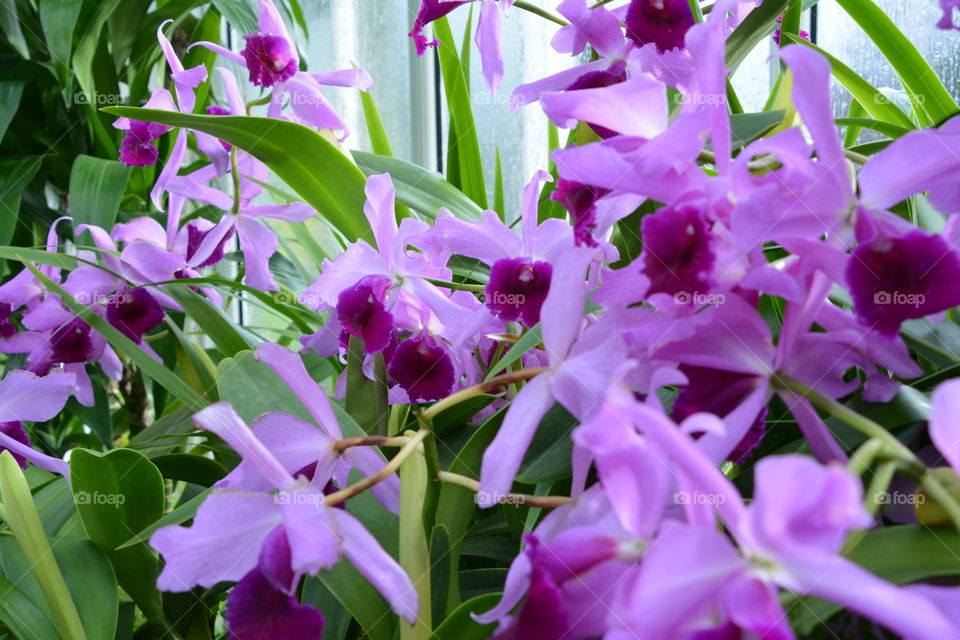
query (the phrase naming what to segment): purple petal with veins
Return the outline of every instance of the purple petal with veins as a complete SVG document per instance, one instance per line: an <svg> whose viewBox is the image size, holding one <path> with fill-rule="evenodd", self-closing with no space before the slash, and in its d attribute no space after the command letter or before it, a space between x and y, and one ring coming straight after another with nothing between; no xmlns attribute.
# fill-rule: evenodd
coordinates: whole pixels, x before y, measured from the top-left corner
<svg viewBox="0 0 960 640"><path fill-rule="evenodd" d="M205 230L200 229L196 221L192 221L186 225L188 237L187 242L186 258L188 262L198 250L206 237L216 226L211 226ZM225 234L220 242L203 262L194 267L198 269L218 263L224 256L224 247L228 239L233 236L233 230L229 233Z"/></svg>
<svg viewBox="0 0 960 640"><path fill-rule="evenodd" d="M394 327L394 317L384 308L386 296L391 287L391 279L381 275L370 275L363 278L353 286L340 293L336 307L337 317L346 332L363 340L366 354L380 353L389 346Z"/></svg>
<svg viewBox="0 0 960 640"><path fill-rule="evenodd" d="M0 302L0 339L6 339L10 338L17 333L16 326L11 322L10 317L13 311L12 306L6 303Z"/></svg>
<svg viewBox="0 0 960 640"><path fill-rule="evenodd" d="M509 321L522 320L529 328L539 322L541 308L549 290L553 271L552 265L545 261L534 261L523 258L503 258L495 262L491 268L489 284L485 287L485 305L502 320Z"/></svg>
<svg viewBox="0 0 960 640"><path fill-rule="evenodd" d="M429 47L437 46L440 42L436 40L429 40L423 34L423 29L430 23L446 15L458 7L473 0L455 1L429 0L422 0L412 29L408 34L414 41L416 48L417 56L422 56Z"/></svg>
<svg viewBox="0 0 960 640"><path fill-rule="evenodd" d="M297 71L297 62L292 54L290 44L287 40L280 36L258 33L245 35L246 47L239 53L244 59L249 72L249 81L255 85L262 87L271 87L285 82L295 75Z"/></svg>
<svg viewBox="0 0 960 640"><path fill-rule="evenodd" d="M151 143L156 137L154 128L150 123L139 121L131 121L122 141L120 151L120 161L129 166L147 166L155 164L158 158L158 148Z"/></svg>
<svg viewBox="0 0 960 640"><path fill-rule="evenodd" d="M91 329L88 324L79 318L75 318L52 333L49 339L49 357L45 359L54 363L75 363L86 362L93 355L94 347L90 334Z"/></svg>
<svg viewBox="0 0 960 640"><path fill-rule="evenodd" d="M565 91L573 91L606 87L621 83L626 80L626 61L616 61L607 70L600 70L590 71L582 75L566 88ZM586 122L600 138L606 139L616 136L617 132L602 126Z"/></svg>
<svg viewBox="0 0 960 640"><path fill-rule="evenodd" d="M707 223L698 207L690 203L664 208L654 214L643 218L642 229L644 248L644 261L643 272L651 281L648 293L693 294L710 289L709 274L715 260L715 256Z"/></svg>
<svg viewBox="0 0 960 640"><path fill-rule="evenodd" d="M684 47L684 35L696 23L688 0L632 0L628 9L625 20L627 36L639 46L654 42L660 52Z"/></svg>
<svg viewBox="0 0 960 640"><path fill-rule="evenodd" d="M854 302L854 310L860 322L889 337L896 335L902 321L943 311L960 304L960 259L942 237L917 230L898 237L879 237L871 242L859 245L853 252L846 271L846 277Z"/></svg>
<svg viewBox="0 0 960 640"><path fill-rule="evenodd" d="M249 572L231 591L226 603L226 620L231 640L321 640L325 621L322 613L313 606L299 604L296 599L275 588L258 566Z"/></svg>
<svg viewBox="0 0 960 640"><path fill-rule="evenodd" d="M418 337L407 339L398 345L388 366L388 373L407 393L412 401L417 402L440 400L451 393L455 380L455 373L453 363L445 348L437 343L433 337L425 333Z"/></svg>

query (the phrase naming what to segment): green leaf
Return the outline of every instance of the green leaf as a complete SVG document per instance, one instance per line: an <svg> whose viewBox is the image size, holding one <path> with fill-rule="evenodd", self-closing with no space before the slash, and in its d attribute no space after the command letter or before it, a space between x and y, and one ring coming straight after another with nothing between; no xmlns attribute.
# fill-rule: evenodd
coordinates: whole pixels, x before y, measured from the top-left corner
<svg viewBox="0 0 960 640"><path fill-rule="evenodd" d="M841 61L824 50L804 39L789 34L785 35L795 43L810 47L820 53L830 62L833 75L850 93L854 99L858 101L872 118L894 124L911 129L916 128L915 123L898 107L881 92Z"/></svg>
<svg viewBox="0 0 960 640"><path fill-rule="evenodd" d="M571 472L572 441L570 434L577 421L561 404L554 404L541 420L530 446L525 454L524 461L517 475L517 481L526 484L537 484L559 480L570 476Z"/></svg>
<svg viewBox="0 0 960 640"><path fill-rule="evenodd" d="M452 127L456 132L455 144L463 192L482 208L487 207L487 198L480 147L473 116L470 90L447 19L444 17L433 22L435 35L440 42L438 53L446 98Z"/></svg>
<svg viewBox="0 0 960 640"><path fill-rule="evenodd" d="M2 141L10 122L17 111L18 110L24 86L24 82L4 81L0 83L0 141Z"/></svg>
<svg viewBox="0 0 960 640"><path fill-rule="evenodd" d="M231 26L236 29L238 33L247 34L259 31L257 16L250 3L246 0L213 0L213 4L227 20Z"/></svg>
<svg viewBox="0 0 960 640"><path fill-rule="evenodd" d="M505 200L503 176L503 172L501 156L499 145L496 146L495 165L494 205L494 209L499 215L502 221L506 219L505 214L506 209Z"/></svg>
<svg viewBox="0 0 960 640"><path fill-rule="evenodd" d="M499 602L501 594L495 593L478 596L460 605L451 614L434 632L429 640L485 640L490 637L496 627L496 623L481 625L474 620L471 615L485 612L491 609Z"/></svg>
<svg viewBox="0 0 960 640"><path fill-rule="evenodd" d="M765 0L761 5L752 10L727 39L725 54L726 65L732 74L760 41L771 33L776 23L777 18L781 15L788 4L788 0Z"/></svg>
<svg viewBox="0 0 960 640"><path fill-rule="evenodd" d="M483 381L487 381L506 369L515 362L519 361L522 356L530 350L539 346L542 342L541 327L539 322L519 338L506 353L489 371Z"/></svg>
<svg viewBox="0 0 960 640"><path fill-rule="evenodd" d="M392 150L388 136L381 119L372 94L368 92L360 91L361 102L368 134L373 152L380 155L387 156L393 156Z"/></svg>
<svg viewBox="0 0 960 640"><path fill-rule="evenodd" d="M369 236L370 228L362 212L365 199L363 174L338 147L311 128L291 122L263 117L193 115L128 107L111 107L103 110L111 115L193 129L210 134L246 151L264 163L308 204L313 207L350 241Z"/></svg>
<svg viewBox="0 0 960 640"><path fill-rule="evenodd" d="M345 407L347 411L366 433L374 435L387 435L387 425L389 414L387 378L382 354L375 354L374 359L374 372L375 380L371 380L363 371L363 364L365 359L363 340L350 335L347 358Z"/></svg>
<svg viewBox="0 0 960 640"><path fill-rule="evenodd" d="M479 220L482 213L481 207L437 173L402 160L381 155L353 150L352 153L360 169L367 175L390 173L396 188L396 197L398 201L432 219L436 217L438 211L442 206L448 209L458 218L464 220Z"/></svg>
<svg viewBox="0 0 960 640"><path fill-rule="evenodd" d="M74 224L92 224L108 230L112 228L116 221L118 209L127 184L131 169L118 161L79 155L75 160L70 176L69 196L70 200L70 211Z"/></svg>
<svg viewBox="0 0 960 640"><path fill-rule="evenodd" d="M160 519L164 514L165 498L163 478L156 466L142 454L130 449L118 449L103 455L84 449L77 449L72 452L70 461L71 484L81 521L88 536L110 559L116 572L118 583L134 600L150 621L155 622L163 618L162 604L156 581L159 571L158 559L145 543L119 550L117 548L135 534Z"/></svg>
<svg viewBox="0 0 960 640"><path fill-rule="evenodd" d="M117 547L118 551L123 550L148 541L155 531L166 526L179 525L193 518L199 507L209 494L210 490L205 490L179 506L169 513L160 518Z"/></svg>
<svg viewBox="0 0 960 640"><path fill-rule="evenodd" d="M245 336L245 331L235 325L222 309L214 305L202 295L192 290L186 285L172 285L165 288L164 292L171 296L184 310L189 318L194 321L213 342L223 355L229 357L254 346L253 340Z"/></svg>
<svg viewBox="0 0 960 640"><path fill-rule="evenodd" d="M732 114L730 118L732 143L734 149L741 147L758 138L782 123L786 112L782 110L751 113L744 113Z"/></svg>
<svg viewBox="0 0 960 640"><path fill-rule="evenodd" d="M437 627L444 619L447 613L447 601L449 593L449 582L452 576L456 578L456 572L451 570L450 545L449 533L446 527L441 524L433 527L429 548L430 554L431 607L433 618L433 628Z"/></svg>
<svg viewBox="0 0 960 640"><path fill-rule="evenodd" d="M39 15L47 49L62 84L66 84L72 49L73 34L83 0L39 0Z"/></svg>
<svg viewBox="0 0 960 640"><path fill-rule="evenodd" d="M229 470L216 460L199 455L183 453L176 453L153 457L152 460L164 478L187 482L208 487L220 480L228 474Z"/></svg>
<svg viewBox="0 0 960 640"><path fill-rule="evenodd" d="M194 432L196 428L190 419L194 411L187 407L179 407L155 421L145 429L131 439L130 448L138 449L150 457L164 454L172 450L182 443L186 435Z"/></svg>
<svg viewBox="0 0 960 640"><path fill-rule="evenodd" d="M431 556L422 514L426 497L428 479L427 466L424 456L416 451L401 464L398 474L400 480L399 557L400 565L413 583L419 600L419 608L414 625L400 624L400 640L423 640L429 636L432 627L431 598Z"/></svg>
<svg viewBox="0 0 960 640"><path fill-rule="evenodd" d="M10 241L18 221L21 198L22 192L31 181L42 164L42 157L30 157L23 159L6 159L0 160L0 244L4 245Z"/></svg>
<svg viewBox="0 0 960 640"><path fill-rule="evenodd" d="M840 118L836 120L837 125L841 126L854 127L858 130L864 128L870 129L876 131L893 139L899 138L910 131L910 129L886 122L867 118Z"/></svg>
<svg viewBox="0 0 960 640"><path fill-rule="evenodd" d="M59 640L60 637L46 615L12 582L4 576L0 574L0 622L17 638L33 640Z"/></svg>
<svg viewBox="0 0 960 640"><path fill-rule="evenodd" d="M25 39L23 35L17 10L17 3L14 1L4 1L0 3L0 27L9 42L21 57L28 60L32 58Z"/></svg>
<svg viewBox="0 0 960 640"><path fill-rule="evenodd" d="M78 302L61 287L52 281L24 258L24 264L46 288L60 297L64 305L109 341L111 345L120 350L138 366L147 375L165 388L189 407L197 411L207 406L208 401L186 384L181 379L115 328L91 309Z"/></svg>
<svg viewBox="0 0 960 640"><path fill-rule="evenodd" d="M219 394L222 400L230 403L241 418L248 423L264 413L281 409L285 412L308 422L313 422L310 414L285 382L268 366L255 360L251 351L244 351L231 358L226 358L219 363L217 369L217 382Z"/></svg>
<svg viewBox="0 0 960 640"><path fill-rule="evenodd" d="M498 397L490 394L481 394L458 403L446 409L434 417L432 421L434 433L440 436L464 426L480 411L494 401Z"/></svg>
<svg viewBox="0 0 960 640"><path fill-rule="evenodd" d="M36 578L52 617L53 623L63 640L87 640L80 618L55 557L50 547L23 473L9 451L3 451L0 455L0 496L4 509L4 518L22 551L27 566ZM2 554L1 561L10 554Z"/></svg>
<svg viewBox="0 0 960 640"><path fill-rule="evenodd" d="M904 584L933 578L960 575L960 533L949 527L930 528L913 525L897 525L865 532L860 542L845 554L847 558L872 573L895 584ZM800 606L795 606L790 609L795 628L805 635L820 622L827 620L843 608L839 605L816 598L805 597L800 600Z"/></svg>
<svg viewBox="0 0 960 640"><path fill-rule="evenodd" d="M958 112L958 106L944 86L936 73L910 40L900 31L892 20L871 0L837 0L837 2L864 31L890 63L910 97L916 112L926 114L930 124L939 124Z"/></svg>
<svg viewBox="0 0 960 640"><path fill-rule="evenodd" d="M52 543L53 551L78 610L88 640L113 640L117 624L119 605L117 582L112 566L105 554L90 541L78 536L61 536Z"/></svg>

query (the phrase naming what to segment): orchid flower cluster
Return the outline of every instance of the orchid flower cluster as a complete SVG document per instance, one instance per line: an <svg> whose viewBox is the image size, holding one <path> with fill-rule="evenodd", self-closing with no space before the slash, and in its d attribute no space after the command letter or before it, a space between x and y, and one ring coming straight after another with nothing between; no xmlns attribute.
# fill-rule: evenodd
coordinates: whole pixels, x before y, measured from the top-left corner
<svg viewBox="0 0 960 640"><path fill-rule="evenodd" d="M878 509L895 473L932 504L906 521L960 530L960 382L932 368L909 339L909 327L947 325L960 299L959 117L907 131L870 156L846 148L835 123L830 95L831 63L796 30L789 39L776 32L784 119L746 141L735 136L724 53L731 35L765 5L755 0L715 0L707 12L689 0L563 1L556 8L553 50L578 59L565 71L513 88L509 108L539 108L572 142L552 152L551 171L538 171L518 196L521 216L512 224L494 210L469 217L447 208L409 213L398 174L372 172L364 178L362 215L368 232L322 260L318 276L287 303L297 335L250 343L252 360L298 407L266 397L269 410L254 418L222 398L191 409L190 446L229 467L189 513L144 537L163 562L154 586L162 592L218 593L230 639L321 638L331 626L304 586L348 563L399 619L401 638L427 639L444 619L499 640L798 638L791 610L816 597L909 640L960 638L960 589L949 581L889 580L847 557L864 536L890 528ZM142 109L118 118L120 162L135 168L163 164L149 195L156 212L105 228L58 219L50 228L44 256L70 255L74 269L40 258L0 286L0 350L23 365L0 381L0 446L16 460L71 479L70 463L33 446L23 423L51 421L72 396L78 406L95 407L98 379L121 380L132 349L162 368L170 360L151 346L161 334L181 331L172 318L225 307L223 267L241 264L235 287L278 301L285 294L275 274L285 225L325 216L305 194L301 203L277 195L269 156L225 132L256 115L322 135L324 147L345 162L349 128L324 95L324 86L368 91L372 78L362 69L308 72L273 0L259 0L259 31L245 35L240 52L210 41L192 43L217 54L218 66L186 68L160 25L157 38L170 73ZM437 604L434 564L464 542L437 537L438 501L469 488L477 504L458 512L463 533L520 504L525 518L494 601ZM938 453L926 456L847 402L886 405L927 374L938 380L925 434ZM508 0L480 0L476 41L489 91L502 82L501 19L531 7ZM560 411L573 427L557 434L561 473L549 481L530 482L547 422ZM442 43L427 36L432 23L475 1L423 0L410 35L419 56ZM349 414L365 393L384 411L364 433ZM942 223L934 226L903 213L920 200ZM390 516L392 540L364 520L370 510ZM941 29L953 29L954 2L942 0ZM794 446L779 446L787 422L802 436ZM468 430L461 440L445 438L451 420ZM630 234L642 242L638 255L624 251ZM350 610L334 582L323 583ZM840 437L842 422L861 437ZM320 380L316 362L335 372Z"/></svg>

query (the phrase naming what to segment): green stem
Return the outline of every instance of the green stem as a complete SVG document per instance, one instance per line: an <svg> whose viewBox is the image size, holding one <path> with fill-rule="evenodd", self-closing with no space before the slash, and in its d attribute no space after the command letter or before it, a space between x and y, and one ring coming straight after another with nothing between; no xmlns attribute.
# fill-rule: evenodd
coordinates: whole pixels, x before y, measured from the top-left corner
<svg viewBox="0 0 960 640"><path fill-rule="evenodd" d="M867 156L851 150L845 148L844 153L846 158L858 164L863 165L869 162L870 158Z"/></svg>
<svg viewBox="0 0 960 640"><path fill-rule="evenodd" d="M475 284L475 285L460 283L431 278L423 278L428 282L437 286L454 290L459 290L473 292L481 292L485 291L487 285L483 284Z"/></svg>
<svg viewBox="0 0 960 640"><path fill-rule="evenodd" d="M499 502L507 504L546 508L556 508L573 502L572 498L565 496L547 496L510 493L499 497ZM440 471L438 476L441 481L466 488L476 493L480 492L480 486L478 481L462 475L445 471Z"/></svg>
<svg viewBox="0 0 960 640"><path fill-rule="evenodd" d="M61 637L66 640L87 640L80 618L45 533L28 485L22 471L9 452L5 451L0 456L0 496L6 512L4 517L20 546L29 565L39 584L53 616L53 623Z"/></svg>
<svg viewBox="0 0 960 640"><path fill-rule="evenodd" d="M854 453L849 459L847 467L852 475L860 476L871 466L873 462L883 450L884 444L880 439L872 438L864 442Z"/></svg>
<svg viewBox="0 0 960 640"><path fill-rule="evenodd" d="M271 103L273 96L272 92L265 96L248 102L245 105L246 114L249 115L250 110L252 107L265 105Z"/></svg>
<svg viewBox="0 0 960 640"><path fill-rule="evenodd" d="M234 200L232 210L232 214L238 214L241 204L241 188L240 175L237 162L237 147L233 146L230 153L232 179L234 191Z"/></svg>
<svg viewBox="0 0 960 640"><path fill-rule="evenodd" d="M555 23L561 26L568 26L569 22L543 9L522 0L516 0L513 5L518 8L539 16Z"/></svg>
<svg viewBox="0 0 960 640"><path fill-rule="evenodd" d="M878 465L877 470L867 489L866 504L866 509L871 516L875 515L878 508L881 503L880 496L886 493L892 480L897 467L897 463L893 461L886 461Z"/></svg>
<svg viewBox="0 0 960 640"><path fill-rule="evenodd" d="M437 402L421 412L422 419L431 420L445 410L468 399L490 392L518 381L528 380L548 370L546 367L540 367L521 370L501 375L479 384L457 392Z"/></svg>
<svg viewBox="0 0 960 640"><path fill-rule="evenodd" d="M327 506L333 506L343 503L348 499L357 495L384 480L396 472L407 458L416 451L423 440L429 435L429 431L423 430L410 437L407 442L393 458L376 474L366 477L352 485L334 493L327 495L324 501Z"/></svg>
<svg viewBox="0 0 960 640"><path fill-rule="evenodd" d="M950 494L935 475L927 471L920 479L920 484L928 496L935 500L947 514L950 519L956 528L960 531L960 505Z"/></svg>
<svg viewBox="0 0 960 640"><path fill-rule="evenodd" d="M428 475L426 461L422 455L412 455L399 469L400 483L399 554L400 564L414 585L419 601L419 610L413 627L400 623L400 640L427 640L431 637L432 617L431 604L430 555L422 512L427 489ZM419 431L416 435L430 433L427 431ZM406 432L410 436L415 437L412 432Z"/></svg>

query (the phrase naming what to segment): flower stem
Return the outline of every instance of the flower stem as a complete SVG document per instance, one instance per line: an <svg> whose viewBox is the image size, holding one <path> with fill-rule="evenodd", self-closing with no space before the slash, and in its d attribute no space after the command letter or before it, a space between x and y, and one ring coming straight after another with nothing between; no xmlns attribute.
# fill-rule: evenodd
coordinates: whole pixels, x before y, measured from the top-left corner
<svg viewBox="0 0 960 640"><path fill-rule="evenodd" d="M424 419L431 420L445 410L468 399L487 393L516 382L528 380L548 370L546 367L537 367L512 372L495 377L489 380L457 392L439 401L421 412Z"/></svg>
<svg viewBox="0 0 960 640"><path fill-rule="evenodd" d="M474 292L481 292L485 291L487 285L483 284L478 284L474 285L454 282L431 278L423 278L428 282L437 286L454 290L458 290Z"/></svg>
<svg viewBox="0 0 960 640"><path fill-rule="evenodd" d="M883 450L884 444L881 440L874 438L870 438L859 447L850 458L847 467L852 475L860 476L871 466L873 462Z"/></svg>
<svg viewBox="0 0 960 640"><path fill-rule="evenodd" d="M333 447L336 452L341 452L349 448L359 446L401 447L409 442L409 438L402 436L395 437L377 436L358 436L337 441Z"/></svg>
<svg viewBox="0 0 960 640"><path fill-rule="evenodd" d="M516 0L513 6L539 16L555 23L561 26L568 26L569 22L543 9L522 0Z"/></svg>
<svg viewBox="0 0 960 640"><path fill-rule="evenodd" d="M422 455L413 455L399 468L400 484L399 558L400 564L411 580L417 593L420 605L416 620L413 626L400 624L400 640L427 640L431 637L432 617L431 605L430 554L422 511L427 490L428 474L426 462ZM428 431L422 430L417 433L428 434Z"/></svg>
<svg viewBox="0 0 960 640"><path fill-rule="evenodd" d="M344 502L348 499L357 495L384 480L397 471L405 460L414 452L430 431L422 430L406 440L407 442L394 457L376 474L366 477L350 486L326 496L324 503L328 506L334 506Z"/></svg>
<svg viewBox="0 0 960 640"><path fill-rule="evenodd" d="M241 188L240 175L237 162L237 147L235 146L231 148L230 156L231 162L231 169L234 192L234 200L232 210L232 214L238 214L241 203Z"/></svg>
<svg viewBox="0 0 960 640"><path fill-rule="evenodd" d="M534 507L554 508L573 503L572 498L565 496L539 496L524 494L515 494L511 493L500 497L499 502L504 503ZM464 487L475 492L480 492L480 486L478 481L462 475L445 471L439 471L439 479L444 482Z"/></svg>

